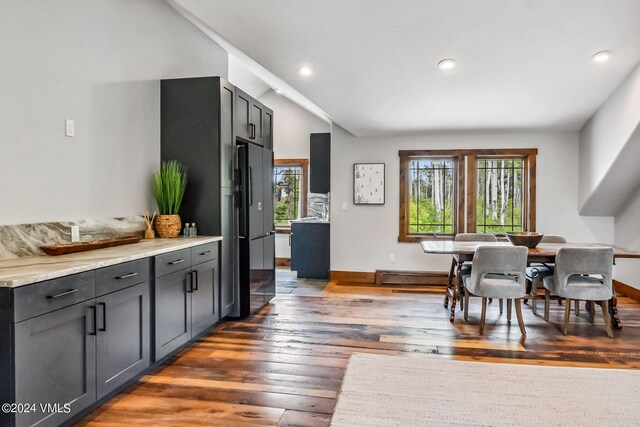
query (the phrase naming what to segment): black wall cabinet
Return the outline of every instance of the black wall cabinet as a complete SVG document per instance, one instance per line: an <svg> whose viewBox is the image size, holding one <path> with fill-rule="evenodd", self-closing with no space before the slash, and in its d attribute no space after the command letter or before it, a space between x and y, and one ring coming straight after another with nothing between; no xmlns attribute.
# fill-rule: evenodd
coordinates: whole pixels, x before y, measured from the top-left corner
<svg viewBox="0 0 640 427"><path fill-rule="evenodd" d="M310 136L310 160L309 164L310 172L310 182L309 191L312 193L321 193L325 194L330 192L331 158L331 133L312 133Z"/></svg>

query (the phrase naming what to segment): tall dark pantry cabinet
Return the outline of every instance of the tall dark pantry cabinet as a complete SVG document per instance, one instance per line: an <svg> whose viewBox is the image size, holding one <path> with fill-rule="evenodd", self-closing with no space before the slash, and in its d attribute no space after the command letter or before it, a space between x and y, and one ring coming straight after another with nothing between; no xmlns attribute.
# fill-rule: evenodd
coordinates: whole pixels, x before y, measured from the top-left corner
<svg viewBox="0 0 640 427"><path fill-rule="evenodd" d="M219 76L161 80L161 160L178 160L187 167L188 183L180 214L184 222L196 222L199 235L222 235L220 262L220 317L249 315L246 308L247 291L251 284L242 282L249 274L240 270L257 262L242 259L239 218L241 206L241 184L238 172L238 147L249 145L272 149L272 111ZM272 164L263 176L272 180ZM268 263L263 261L259 265L263 266ZM264 303L271 299L264 298ZM243 116L244 107L247 111Z"/></svg>

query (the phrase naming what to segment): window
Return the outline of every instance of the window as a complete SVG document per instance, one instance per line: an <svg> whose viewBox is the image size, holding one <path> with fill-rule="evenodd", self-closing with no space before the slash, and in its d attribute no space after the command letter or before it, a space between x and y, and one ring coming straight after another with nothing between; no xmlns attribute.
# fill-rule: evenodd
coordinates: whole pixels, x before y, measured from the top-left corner
<svg viewBox="0 0 640 427"><path fill-rule="evenodd" d="M409 183L410 192L408 212L409 218L408 230L410 234L419 233L443 233L452 234L454 230L454 217L453 200L454 196L455 164L453 159L434 159L420 159L410 160L409 167L410 172Z"/></svg>
<svg viewBox="0 0 640 427"><path fill-rule="evenodd" d="M290 226L290 222L300 218L306 216L306 201L308 173L308 159L276 159L274 162L274 224L277 230L288 230Z"/></svg>
<svg viewBox="0 0 640 427"><path fill-rule="evenodd" d="M431 238L452 238L457 232L481 232L501 234L507 231L535 231L535 170L537 149L500 149L490 150L481 149L477 150L399 150L400 164L400 185L399 242L413 242Z"/></svg>
<svg viewBox="0 0 640 427"><path fill-rule="evenodd" d="M502 233L508 231L523 231L523 182L524 172L522 159L478 159L477 166L476 231L484 233Z"/></svg>

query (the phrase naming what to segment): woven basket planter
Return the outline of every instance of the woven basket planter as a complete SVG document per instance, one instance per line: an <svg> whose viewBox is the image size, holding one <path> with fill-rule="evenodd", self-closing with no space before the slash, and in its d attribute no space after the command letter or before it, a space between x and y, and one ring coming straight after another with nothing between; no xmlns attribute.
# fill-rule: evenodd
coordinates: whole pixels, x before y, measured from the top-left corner
<svg viewBox="0 0 640 427"><path fill-rule="evenodd" d="M155 228L157 233L160 238L175 238L180 235L181 227L181 220L180 216L176 214L177 215L158 215L155 220Z"/></svg>

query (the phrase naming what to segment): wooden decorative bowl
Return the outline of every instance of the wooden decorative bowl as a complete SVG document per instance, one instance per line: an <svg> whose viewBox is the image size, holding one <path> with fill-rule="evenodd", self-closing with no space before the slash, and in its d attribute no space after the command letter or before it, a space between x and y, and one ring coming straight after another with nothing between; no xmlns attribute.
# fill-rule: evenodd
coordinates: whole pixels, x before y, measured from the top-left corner
<svg viewBox="0 0 640 427"><path fill-rule="evenodd" d="M535 248L539 244L542 239L544 235L539 233L533 232L506 232L506 235L509 241L515 246L525 246L529 248Z"/></svg>
<svg viewBox="0 0 640 427"><path fill-rule="evenodd" d="M44 252L49 255L55 256L98 249L136 243L142 239L141 236L124 236L126 237L121 237L83 242L78 242L41 246L40 249Z"/></svg>

